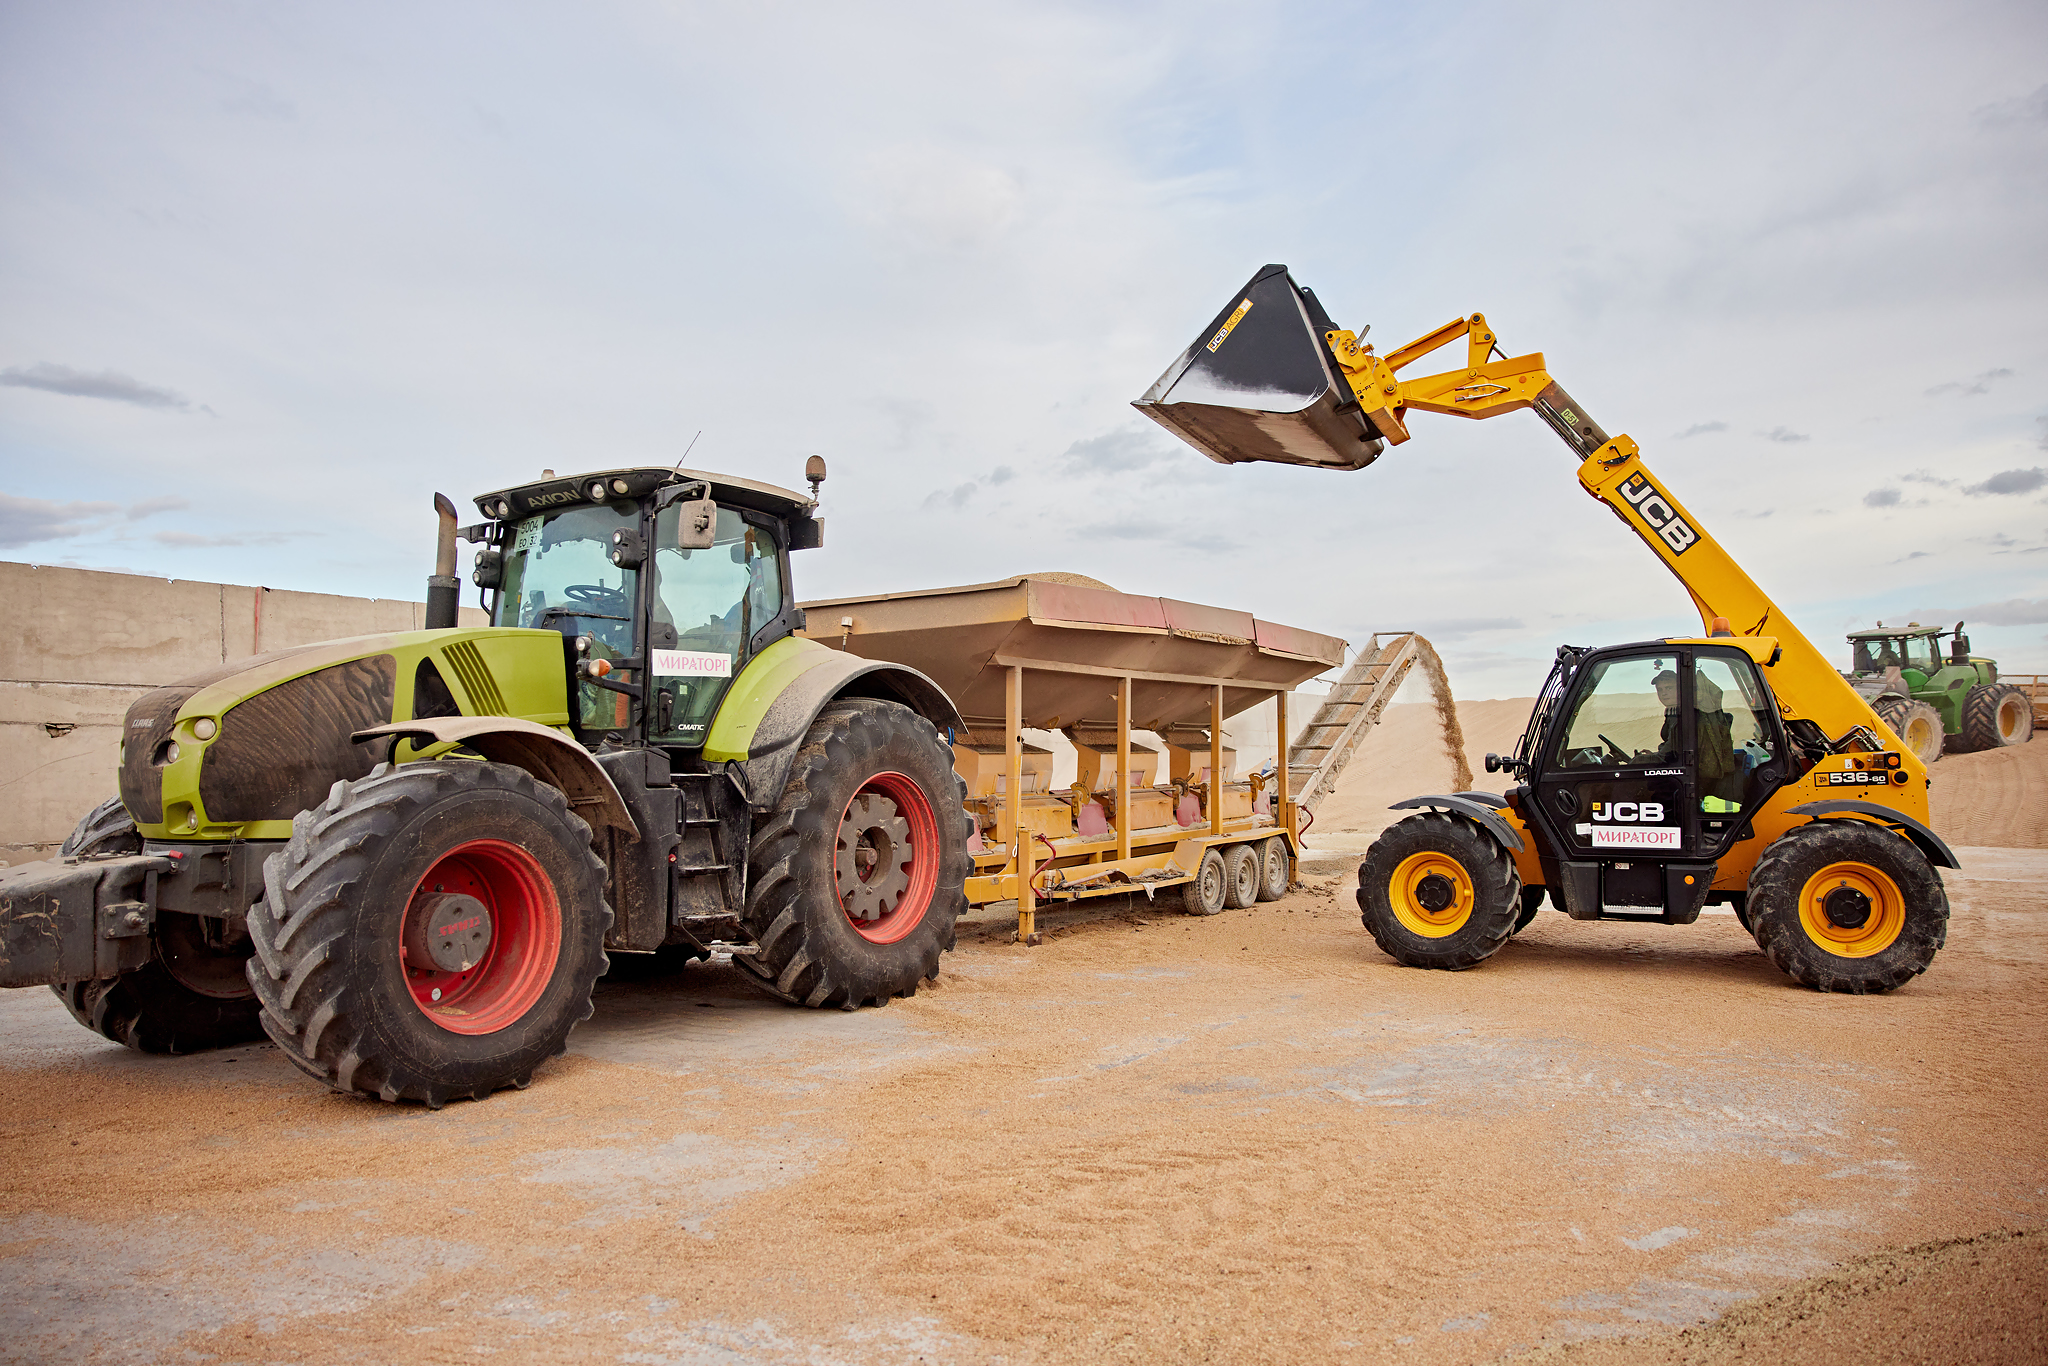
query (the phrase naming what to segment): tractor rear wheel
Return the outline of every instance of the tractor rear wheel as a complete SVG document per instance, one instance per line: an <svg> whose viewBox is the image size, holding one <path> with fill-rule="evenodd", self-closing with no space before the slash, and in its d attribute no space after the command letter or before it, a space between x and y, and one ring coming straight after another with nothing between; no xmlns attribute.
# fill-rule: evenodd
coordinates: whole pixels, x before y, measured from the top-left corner
<svg viewBox="0 0 2048 1366"><path fill-rule="evenodd" d="M592 851L588 825L570 811L564 794L515 767L471 760L378 765L363 779L337 782L322 805L296 815L289 844L265 863L265 893L248 914L255 951L247 974L262 1002L264 1028L294 1065L338 1090L439 1105L529 1082L536 1065L565 1051L570 1029L592 1013L591 990L608 965L602 944L613 917L604 900L605 867Z"/></svg>
<svg viewBox="0 0 2048 1366"><path fill-rule="evenodd" d="M1895 695L1880 698L1872 707L1903 746L1928 765L1938 761L1944 749L1944 730L1939 712L1931 705Z"/></svg>
<svg viewBox="0 0 2048 1366"><path fill-rule="evenodd" d="M2006 684L1972 687L1966 695L1962 711L1962 747L1973 752L2027 743L2033 736L2033 718L2031 700L2017 689Z"/></svg>
<svg viewBox="0 0 2048 1366"><path fill-rule="evenodd" d="M829 702L812 723L777 806L756 831L749 854L748 890L743 922L758 943L758 953L733 959L776 996L801 1005L850 1009L913 995L921 982L937 976L940 954L954 945L956 920L965 908L969 824L950 746L929 721L899 702L859 698Z"/></svg>
<svg viewBox="0 0 2048 1366"><path fill-rule="evenodd" d="M1460 970L1481 964L1507 941L1524 911L1521 881L1507 852L1472 820L1431 810L1403 820L1386 830L1370 848L1360 868L1357 896L1362 921L1383 952L1410 966Z"/></svg>
<svg viewBox="0 0 2048 1366"><path fill-rule="evenodd" d="M239 921L208 921L192 916L163 911L152 934L152 959L142 967L111 978L53 984L52 989L79 1023L113 1041L143 1053L182 1054L252 1042L263 1037L258 1004L243 969L253 948ZM119 797L103 803L87 815L60 848L60 856L141 853L143 842Z"/></svg>
<svg viewBox="0 0 2048 1366"><path fill-rule="evenodd" d="M1873 823L1849 819L1823 819L1789 830L1766 849L1750 874L1745 917L1761 949L1781 971L1815 990L1860 993L1891 991L1926 970L1945 941L1949 907L1939 875L1920 850L1907 839Z"/></svg>

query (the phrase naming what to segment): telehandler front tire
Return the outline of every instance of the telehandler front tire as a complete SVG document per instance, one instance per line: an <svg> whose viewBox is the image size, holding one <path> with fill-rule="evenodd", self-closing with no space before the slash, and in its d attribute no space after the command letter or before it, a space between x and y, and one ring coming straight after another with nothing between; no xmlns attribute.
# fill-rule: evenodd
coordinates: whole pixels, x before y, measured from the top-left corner
<svg viewBox="0 0 2048 1366"><path fill-rule="evenodd" d="M152 934L152 958L145 966L112 978L59 983L51 987L77 1022L110 1040L142 1053L185 1054L253 1042L263 1037L259 1004L245 977L244 966L252 950L248 938L229 922L210 926L195 916L163 911ZM59 849L60 856L141 853L143 842L119 797L104 802L85 817Z"/></svg>
<svg viewBox="0 0 2048 1366"><path fill-rule="evenodd" d="M441 1107L447 1100L527 1085L537 1065L565 1051L569 1031L592 1013L592 988L608 966L602 943L613 916L604 900L605 868L592 850L589 827L571 811L563 794L514 766L472 760L378 765L362 779L337 782L322 805L296 815L289 844L265 862L265 895L249 911L254 951L247 974L262 1002L264 1027L290 1062L334 1089Z"/></svg>
<svg viewBox="0 0 2048 1366"><path fill-rule="evenodd" d="M1859 994L1891 991L1926 970L1945 941L1949 905L1938 873L1914 844L1882 827L1855 819L1822 819L1789 830L1763 851L1750 875L1746 902L1747 920L1760 948L1780 971L1812 989Z"/></svg>
<svg viewBox="0 0 2048 1366"><path fill-rule="evenodd" d="M1971 688L1965 696L1962 712L1962 740L1964 749L1972 751L1988 750L2027 743L2033 736L2032 700L2011 685L1996 684Z"/></svg>
<svg viewBox="0 0 2048 1366"><path fill-rule="evenodd" d="M743 920L759 946L757 953L733 959L773 994L800 1005L849 1009L913 995L921 982L937 976L940 955L955 943L955 922L964 909L969 821L950 747L930 722L906 706L887 700L856 698L828 702L812 724L775 810L756 831L749 854L748 894Z"/></svg>
<svg viewBox="0 0 2048 1366"><path fill-rule="evenodd" d="M1360 868L1357 898L1363 923L1383 951L1408 966L1454 970L1476 967L1508 941L1524 909L1521 882L1509 854L1475 822L1461 816L1431 810L1405 819L1386 830L1373 844Z"/></svg>

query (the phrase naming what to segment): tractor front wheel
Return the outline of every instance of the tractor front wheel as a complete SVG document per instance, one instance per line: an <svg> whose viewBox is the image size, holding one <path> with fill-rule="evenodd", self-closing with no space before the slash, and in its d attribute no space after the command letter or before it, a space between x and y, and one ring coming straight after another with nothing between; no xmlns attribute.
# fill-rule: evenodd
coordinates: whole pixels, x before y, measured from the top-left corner
<svg viewBox="0 0 2048 1366"><path fill-rule="evenodd" d="M264 1027L292 1063L335 1089L440 1106L448 1100L528 1084L536 1065L564 1051L571 1028L592 1013L592 987L608 966L602 943L613 917L604 899L604 867L592 851L589 830L559 791L515 767L472 760L382 764L361 780L336 782L324 804L295 816L291 841L265 863L265 896L250 909L249 927L255 950L247 975L262 1003Z"/></svg>
<svg viewBox="0 0 2048 1366"><path fill-rule="evenodd" d="M1789 830L1766 849L1751 872L1746 901L1747 921L1760 947L1777 968L1816 990L1861 993L1891 991L1925 970L1944 943L1949 907L1939 875L1920 850L1904 837L1871 823L1848 819L1824 819Z"/></svg>
<svg viewBox="0 0 2048 1366"><path fill-rule="evenodd" d="M259 1006L243 970L253 948L239 921L213 920L170 912L159 913L152 937L152 959L142 967L111 978L53 984L52 989L79 1023L114 1042L143 1053L183 1054L237 1045L262 1039ZM60 856L141 853L142 841L128 812L117 796L90 811L60 848Z"/></svg>
<svg viewBox="0 0 2048 1366"><path fill-rule="evenodd" d="M1357 896L1363 923L1383 951L1409 966L1455 970L1473 967L1488 958L1508 940L1525 910L1519 876L1508 853L1472 820L1432 810L1403 820L1386 830L1370 848L1360 868Z"/></svg>
<svg viewBox="0 0 2048 1366"><path fill-rule="evenodd" d="M874 699L843 699L827 704L812 724L775 811L758 827L749 854L748 894L743 921L758 943L758 953L733 958L775 995L806 1006L852 1009L914 994L920 982L936 976L941 952L954 946L955 922L965 907L969 824L949 745L928 720L899 703Z"/></svg>

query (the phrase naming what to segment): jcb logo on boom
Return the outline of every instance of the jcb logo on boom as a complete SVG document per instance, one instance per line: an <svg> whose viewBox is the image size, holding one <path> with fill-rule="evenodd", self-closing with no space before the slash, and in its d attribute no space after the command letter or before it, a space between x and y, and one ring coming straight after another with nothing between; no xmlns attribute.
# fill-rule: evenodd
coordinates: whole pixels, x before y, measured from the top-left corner
<svg viewBox="0 0 2048 1366"><path fill-rule="evenodd" d="M1679 516L1665 495L1641 472L1631 473L1620 486L1621 495L1634 507L1645 523L1669 545L1675 554L1682 554L1700 539L1698 533Z"/></svg>
<svg viewBox="0 0 2048 1366"><path fill-rule="evenodd" d="M1661 823L1664 819L1663 803L1658 802L1593 802L1591 806L1591 819L1597 822L1638 822Z"/></svg>

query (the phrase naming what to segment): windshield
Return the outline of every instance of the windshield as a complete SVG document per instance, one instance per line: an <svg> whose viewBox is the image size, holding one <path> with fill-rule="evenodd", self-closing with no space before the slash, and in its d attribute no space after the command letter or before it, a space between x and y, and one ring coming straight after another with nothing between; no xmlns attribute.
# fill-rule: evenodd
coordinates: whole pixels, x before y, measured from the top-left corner
<svg viewBox="0 0 2048 1366"><path fill-rule="evenodd" d="M1931 636L1910 637L1905 643L1905 667L1929 674L1937 672L1941 666L1936 657L1936 642Z"/></svg>
<svg viewBox="0 0 2048 1366"><path fill-rule="evenodd" d="M503 581L494 616L494 625L550 629L591 638L590 657L615 660L632 656L637 571L615 567L609 559L613 531L638 527L638 509L634 504L585 506L532 516L516 523L506 548ZM621 728L630 723L630 702L626 696L584 680L575 688L575 721L581 727L592 730ZM633 681L630 670L616 675L621 682Z"/></svg>

